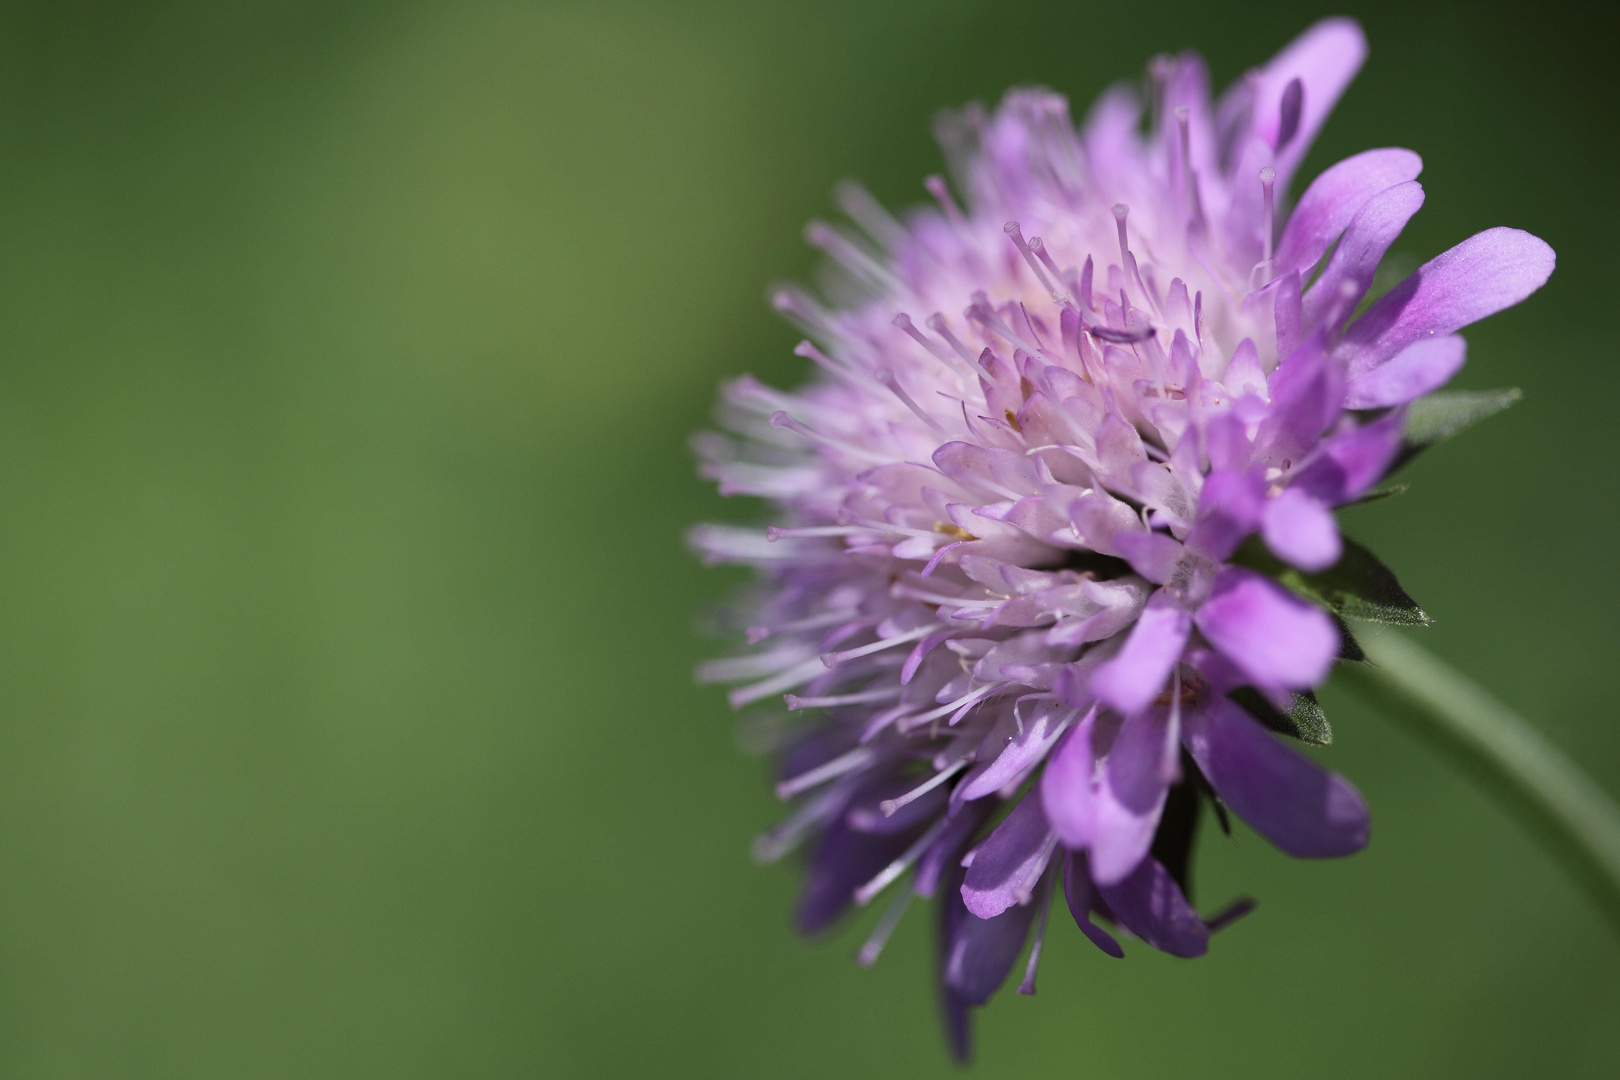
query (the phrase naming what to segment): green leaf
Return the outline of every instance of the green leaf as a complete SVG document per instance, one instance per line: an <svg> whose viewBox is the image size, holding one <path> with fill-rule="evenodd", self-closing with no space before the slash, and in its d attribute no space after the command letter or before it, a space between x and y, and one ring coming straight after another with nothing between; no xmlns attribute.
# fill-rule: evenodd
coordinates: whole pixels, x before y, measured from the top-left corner
<svg viewBox="0 0 1620 1080"><path fill-rule="evenodd" d="M1398 468L1426 449L1450 438L1476 423L1506 409L1522 398L1522 393L1517 387L1485 391L1437 391L1417 400L1408 405L1403 428L1404 445L1390 471Z"/></svg>
<svg viewBox="0 0 1620 1080"><path fill-rule="evenodd" d="M1343 537L1344 552L1337 565L1313 575L1294 571L1306 589L1318 596L1336 613L1345 617L1399 625L1428 625L1433 621L1404 590L1391 570L1368 549L1347 537Z"/></svg>
<svg viewBox="0 0 1620 1080"><path fill-rule="evenodd" d="M1433 621L1401 586L1392 571L1368 549L1348 537L1342 537L1343 553L1338 563L1324 571L1306 574L1277 559L1264 545L1258 536L1251 536L1233 557L1232 561L1273 577L1293 591L1343 617L1399 625L1428 625Z"/></svg>
<svg viewBox="0 0 1620 1080"><path fill-rule="evenodd" d="M1403 494L1409 489L1410 485L1405 483L1397 483L1369 491L1365 495L1346 505L1353 506L1365 505Z"/></svg>
<svg viewBox="0 0 1620 1080"><path fill-rule="evenodd" d="M1333 614L1331 616L1338 630L1340 637L1340 648L1336 658L1348 662L1363 663L1367 662L1367 657L1349 624L1340 616Z"/></svg>
<svg viewBox="0 0 1620 1080"><path fill-rule="evenodd" d="M1293 703L1286 712L1279 710L1254 688L1245 687L1231 692L1228 696L1269 729L1311 745L1328 745L1332 739L1331 727L1314 693L1310 691L1293 695Z"/></svg>

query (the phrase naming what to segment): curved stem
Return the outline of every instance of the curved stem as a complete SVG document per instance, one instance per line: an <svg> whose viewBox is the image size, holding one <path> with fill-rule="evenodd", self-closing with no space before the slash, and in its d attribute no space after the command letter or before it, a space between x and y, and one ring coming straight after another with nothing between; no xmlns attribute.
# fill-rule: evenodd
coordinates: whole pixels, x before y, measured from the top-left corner
<svg viewBox="0 0 1620 1080"><path fill-rule="evenodd" d="M1371 663L1342 665L1338 673L1365 697L1385 708L1471 772L1489 792L1502 798L1523 822L1548 841L1615 927L1620 931L1620 806L1579 767L1526 722L1472 681L1397 631L1385 629L1380 633L1365 635L1361 645Z"/></svg>

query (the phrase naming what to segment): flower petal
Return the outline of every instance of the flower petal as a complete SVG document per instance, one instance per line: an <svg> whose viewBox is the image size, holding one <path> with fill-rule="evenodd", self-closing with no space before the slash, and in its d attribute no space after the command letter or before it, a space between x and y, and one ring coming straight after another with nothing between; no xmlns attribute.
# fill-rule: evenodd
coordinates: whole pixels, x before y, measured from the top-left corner
<svg viewBox="0 0 1620 1080"><path fill-rule="evenodd" d="M1259 525L1266 504L1264 480L1256 473L1217 469L1210 474L1203 486L1195 525L1187 540L1187 547L1210 560L1220 561L1230 557L1244 539Z"/></svg>
<svg viewBox="0 0 1620 1080"><path fill-rule="evenodd" d="M1077 926L1101 951L1115 958L1123 958L1125 952L1114 937L1090 919L1095 896L1095 886L1091 879L1085 852L1077 851L1065 854L1063 883L1066 901Z"/></svg>
<svg viewBox="0 0 1620 1080"><path fill-rule="evenodd" d="M1039 905L1031 904L1011 907L993 918L985 919L975 916L956 899L961 908L952 919L944 959L944 985L968 1005L982 1005L998 990L1011 970L1026 939Z"/></svg>
<svg viewBox="0 0 1620 1080"><path fill-rule="evenodd" d="M1091 817L1090 865L1093 878L1099 885L1117 882L1134 870L1150 849L1170 785L1179 777L1178 726L1163 708L1156 708L1124 721L1105 760L1100 783L1096 785Z"/></svg>
<svg viewBox="0 0 1620 1080"><path fill-rule="evenodd" d="M1365 37L1355 21L1344 18L1328 18L1315 23L1279 53L1261 72L1254 102L1254 129L1259 136L1277 148L1277 182L1284 188L1332 109L1361 66L1368 52ZM1288 87L1297 78L1302 85L1303 97L1294 134L1286 141L1278 139L1283 132L1283 106Z"/></svg>
<svg viewBox="0 0 1620 1080"><path fill-rule="evenodd" d="M1316 264L1369 199L1394 185L1415 179L1421 171L1422 159L1413 151L1397 148L1384 148L1365 151L1336 163L1316 177L1301 197L1279 239L1274 257L1275 271L1308 270Z"/></svg>
<svg viewBox="0 0 1620 1080"><path fill-rule="evenodd" d="M1325 570L1339 560L1342 548L1337 525L1332 513L1320 502L1297 487L1290 487L1266 504L1262 532L1267 545L1279 558L1307 572Z"/></svg>
<svg viewBox="0 0 1620 1080"><path fill-rule="evenodd" d="M1279 585L1251 571L1230 567L1221 571L1210 599L1203 604L1195 617L1198 628L1210 642L1262 687L1308 687L1323 680L1339 648L1339 634L1327 614L1288 593Z"/></svg>
<svg viewBox="0 0 1620 1080"><path fill-rule="evenodd" d="M1325 770L1281 742L1232 701L1218 697L1186 717L1186 746L1211 784L1233 811L1281 850L1296 857L1315 858L1343 856L1358 851L1367 844L1369 828L1367 808L1359 793L1346 779Z"/></svg>
<svg viewBox="0 0 1620 1080"><path fill-rule="evenodd" d="M1041 778L1041 796L1045 816L1064 844L1071 848L1083 848L1090 841L1097 783L1097 752L1094 745L1098 712L1094 705L1048 761Z"/></svg>
<svg viewBox="0 0 1620 1080"><path fill-rule="evenodd" d="M1351 378L1365 374L1420 338L1448 334L1527 298L1549 279L1557 259L1552 249L1542 240L1522 230L1500 227L1479 233L1431 260L1374 303L1347 331L1339 348L1349 357Z"/></svg>
<svg viewBox="0 0 1620 1080"><path fill-rule="evenodd" d="M1414 180L1394 185L1371 198L1353 217L1324 269L1304 298L1304 318L1309 326L1328 321L1337 324L1350 314L1366 293L1385 254L1411 218L1422 207L1425 197L1423 188Z"/></svg>
<svg viewBox="0 0 1620 1080"><path fill-rule="evenodd" d="M993 918L1011 907L1028 903L1034 887L1045 868L1057 843L1057 838L1043 813L1039 794L1025 797L976 849L962 886L963 901L972 914L982 919Z"/></svg>
<svg viewBox="0 0 1620 1080"><path fill-rule="evenodd" d="M1142 860L1130 875L1111 885L1099 884L1099 890L1121 925L1155 948L1172 955L1189 958L1201 956L1207 951L1209 931L1170 874L1156 859L1149 857Z"/></svg>
<svg viewBox="0 0 1620 1080"><path fill-rule="evenodd" d="M1121 651L1094 672L1091 679L1091 689L1098 699L1127 716L1141 712L1163 688L1191 632L1192 616L1163 591L1155 594L1143 611Z"/></svg>
<svg viewBox="0 0 1620 1080"><path fill-rule="evenodd" d="M1459 336L1450 335L1443 337L1421 339L1412 343L1388 361L1347 384L1345 408L1366 409L1405 404L1442 386L1463 366L1466 356L1466 342Z"/></svg>

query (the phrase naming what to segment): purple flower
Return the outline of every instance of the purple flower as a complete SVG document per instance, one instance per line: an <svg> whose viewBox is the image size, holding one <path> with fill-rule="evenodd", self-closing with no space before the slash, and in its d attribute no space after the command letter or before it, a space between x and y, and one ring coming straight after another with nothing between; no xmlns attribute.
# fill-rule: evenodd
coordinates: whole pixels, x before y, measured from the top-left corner
<svg viewBox="0 0 1620 1080"><path fill-rule="evenodd" d="M968 1053L968 1016L1004 983L1034 932L1021 991L1030 993L1053 893L1060 887L1078 927L1106 953L1122 954L1107 922L1174 956L1201 956L1212 931L1244 908L1206 920L1189 903L1187 864L1201 805L1234 813L1289 855L1318 858L1354 853L1368 842L1368 810L1353 785L1293 750L1275 732L1325 743L1328 729L1311 693L1337 660L1360 657L1345 616L1427 621L1379 561L1339 533L1333 509L1365 498L1418 444L1408 406L1447 382L1465 360L1460 327L1523 300L1551 275L1555 255L1543 241L1513 228L1488 229L1432 260L1356 315L1383 255L1424 200L1416 153L1373 149L1327 168L1286 211L1292 174L1366 53L1360 28L1340 18L1320 23L1212 102L1204 63L1192 53L1154 62L1148 136L1133 92L1110 90L1077 131L1061 96L1017 89L991 114L970 106L938 127L956 190L931 177L935 205L896 221L858 188L841 189L841 205L862 233L814 223L807 234L837 268L825 301L786 288L775 305L811 337L798 350L821 368L815 381L789 394L744 377L723 388L721 418L733 436L703 435L697 449L722 492L767 498L782 522L763 531L704 525L691 538L709 560L759 567L762 583L746 613L751 653L704 665L702 678L736 682L735 708L784 695L788 710L815 718L784 737L778 793L796 806L758 845L767 859L806 843L810 862L798 922L813 933L911 875L860 955L872 962L913 894L941 900L940 980L955 1052Z"/></svg>

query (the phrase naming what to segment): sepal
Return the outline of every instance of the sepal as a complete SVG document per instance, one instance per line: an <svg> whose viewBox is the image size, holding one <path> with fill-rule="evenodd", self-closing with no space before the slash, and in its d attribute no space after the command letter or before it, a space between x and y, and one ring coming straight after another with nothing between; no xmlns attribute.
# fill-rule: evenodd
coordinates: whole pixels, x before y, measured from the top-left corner
<svg viewBox="0 0 1620 1080"><path fill-rule="evenodd" d="M1314 693L1310 691L1294 694L1288 711L1280 710L1253 688L1244 687L1230 692L1227 696L1270 730L1312 745L1326 745L1332 742L1331 727Z"/></svg>
<svg viewBox="0 0 1620 1080"><path fill-rule="evenodd" d="M1395 625L1426 626L1433 620L1406 592L1390 569L1366 547L1347 537L1343 537L1343 554L1336 565L1317 573L1304 573L1282 562L1251 536L1233 557L1233 562L1271 576L1300 595L1321 604L1338 616Z"/></svg>
<svg viewBox="0 0 1620 1080"><path fill-rule="evenodd" d="M1449 439L1469 427L1508 408L1522 398L1522 391L1516 387L1484 391L1436 391L1412 402L1407 406L1403 429L1403 446L1390 470L1396 470L1427 449Z"/></svg>

